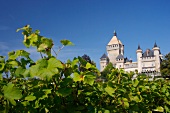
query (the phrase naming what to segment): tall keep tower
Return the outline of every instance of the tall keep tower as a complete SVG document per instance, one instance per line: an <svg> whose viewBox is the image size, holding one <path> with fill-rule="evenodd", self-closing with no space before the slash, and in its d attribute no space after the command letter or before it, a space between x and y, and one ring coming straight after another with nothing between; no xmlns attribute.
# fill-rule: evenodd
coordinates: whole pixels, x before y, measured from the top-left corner
<svg viewBox="0 0 170 113"><path fill-rule="evenodd" d="M115 31L114 30L114 35L106 47L108 55L110 62L114 65L112 66L116 66L116 60L117 56L121 54L122 55L124 55L124 46L121 42L117 37L117 35Z"/></svg>

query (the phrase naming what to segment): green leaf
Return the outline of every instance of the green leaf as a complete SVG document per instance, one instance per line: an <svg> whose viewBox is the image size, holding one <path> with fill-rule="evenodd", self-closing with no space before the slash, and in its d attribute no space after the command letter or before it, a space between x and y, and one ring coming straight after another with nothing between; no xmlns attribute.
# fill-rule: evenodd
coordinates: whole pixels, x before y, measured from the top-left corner
<svg viewBox="0 0 170 113"><path fill-rule="evenodd" d="M48 47L48 45L43 43L39 45L41 46L38 47L38 51L40 52L45 51Z"/></svg>
<svg viewBox="0 0 170 113"><path fill-rule="evenodd" d="M86 70L87 69L91 68L91 64L87 62L86 66Z"/></svg>
<svg viewBox="0 0 170 113"><path fill-rule="evenodd" d="M113 88L109 86L108 85L105 89L105 90L110 96L114 96L113 93L115 93L116 88Z"/></svg>
<svg viewBox="0 0 170 113"><path fill-rule="evenodd" d="M20 64L16 61L9 61L8 64L10 64L13 68L19 65Z"/></svg>
<svg viewBox="0 0 170 113"><path fill-rule="evenodd" d="M50 51L53 45L53 41L50 39L43 37L41 39L41 43L37 49L40 53L41 52L47 53L48 51L49 49Z"/></svg>
<svg viewBox="0 0 170 113"><path fill-rule="evenodd" d="M11 104L16 105L16 101L15 103L14 99L17 100L22 98L22 95L19 89L13 86L15 85L11 83L8 83L7 86L3 86L4 93L4 97L8 99L11 103Z"/></svg>
<svg viewBox="0 0 170 113"><path fill-rule="evenodd" d="M15 60L20 54L20 51L19 50L15 52L16 51L13 51L8 53L9 59Z"/></svg>
<svg viewBox="0 0 170 113"><path fill-rule="evenodd" d="M129 108L129 103L128 102L124 102L124 106L126 109Z"/></svg>
<svg viewBox="0 0 170 113"><path fill-rule="evenodd" d="M40 70L39 71L37 74L37 76L43 78L41 79L48 80L49 81L52 77L54 74L52 73L53 72L45 68L44 68Z"/></svg>
<svg viewBox="0 0 170 113"><path fill-rule="evenodd" d="M36 97L32 95L28 95L30 96L25 97L25 100L30 101L32 101L36 99Z"/></svg>
<svg viewBox="0 0 170 113"><path fill-rule="evenodd" d="M132 83L134 87L138 87L137 86L139 83L138 79L135 79L135 81L134 79Z"/></svg>
<svg viewBox="0 0 170 113"><path fill-rule="evenodd" d="M40 65L39 66L39 68L46 68L48 64L48 61L45 59L41 59L37 60L36 64Z"/></svg>
<svg viewBox="0 0 170 113"><path fill-rule="evenodd" d="M17 76L19 76L23 75L26 69L22 68L23 67L18 67L15 72L16 77Z"/></svg>
<svg viewBox="0 0 170 113"><path fill-rule="evenodd" d="M0 70L1 72L4 68L5 64L4 63L0 63Z"/></svg>
<svg viewBox="0 0 170 113"><path fill-rule="evenodd" d="M73 79L75 82L80 81L84 80L83 79L82 77L84 77L75 72L73 75Z"/></svg>
<svg viewBox="0 0 170 113"><path fill-rule="evenodd" d="M96 76L92 75L84 75L84 83L86 83L90 85L94 85L93 84L95 80Z"/></svg>
<svg viewBox="0 0 170 113"><path fill-rule="evenodd" d="M72 88L60 88L59 87L58 92L61 96L65 97L71 94L72 90Z"/></svg>
<svg viewBox="0 0 170 113"><path fill-rule="evenodd" d="M65 46L74 45L71 41L67 40L61 40L60 42Z"/></svg>
<svg viewBox="0 0 170 113"><path fill-rule="evenodd" d="M26 30L31 27L29 26L31 25L27 25L21 28L19 28L15 31L17 32L21 30Z"/></svg>
<svg viewBox="0 0 170 113"><path fill-rule="evenodd" d="M41 91L44 91L46 95L50 94L52 89L44 89Z"/></svg>
<svg viewBox="0 0 170 113"><path fill-rule="evenodd" d="M134 96L132 97L131 98L131 99L137 102L141 101L140 100L138 96Z"/></svg>
<svg viewBox="0 0 170 113"><path fill-rule="evenodd" d="M35 34L40 34L40 31L39 30L35 30Z"/></svg>
<svg viewBox="0 0 170 113"><path fill-rule="evenodd" d="M30 53L26 52L28 51L23 50L19 50L20 52L20 56L25 56L23 57L29 58Z"/></svg>
<svg viewBox="0 0 170 113"><path fill-rule="evenodd" d="M33 77L37 76L38 73L40 69L40 64L36 64L38 65L34 65L30 67L30 76Z"/></svg>
<svg viewBox="0 0 170 113"><path fill-rule="evenodd" d="M59 70L58 72L58 68L63 69L63 65L62 65L61 61L60 61L55 58L50 58L48 61L48 65L47 69L49 70L54 74L58 74Z"/></svg>
<svg viewBox="0 0 170 113"><path fill-rule="evenodd" d="M23 74L24 77L30 77L30 70L26 69L24 73Z"/></svg>
<svg viewBox="0 0 170 113"><path fill-rule="evenodd" d="M155 109L154 110L154 111L163 112L164 112L164 108L160 106Z"/></svg>
<svg viewBox="0 0 170 113"><path fill-rule="evenodd" d="M0 56L0 63L5 63L5 56Z"/></svg>

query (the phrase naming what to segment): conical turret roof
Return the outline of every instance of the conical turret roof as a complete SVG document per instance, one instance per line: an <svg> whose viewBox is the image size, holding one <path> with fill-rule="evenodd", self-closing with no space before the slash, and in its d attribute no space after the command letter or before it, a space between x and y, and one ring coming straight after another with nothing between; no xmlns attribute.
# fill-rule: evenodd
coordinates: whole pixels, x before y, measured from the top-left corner
<svg viewBox="0 0 170 113"><path fill-rule="evenodd" d="M104 53L100 59L107 58L108 60L108 56Z"/></svg>
<svg viewBox="0 0 170 113"><path fill-rule="evenodd" d="M138 45L138 50L142 49L141 48L139 44Z"/></svg>
<svg viewBox="0 0 170 113"><path fill-rule="evenodd" d="M120 40L117 38L117 34L114 30L114 35L108 44L109 45L118 44L122 44Z"/></svg>
<svg viewBox="0 0 170 113"><path fill-rule="evenodd" d="M155 41L154 47L158 47Z"/></svg>

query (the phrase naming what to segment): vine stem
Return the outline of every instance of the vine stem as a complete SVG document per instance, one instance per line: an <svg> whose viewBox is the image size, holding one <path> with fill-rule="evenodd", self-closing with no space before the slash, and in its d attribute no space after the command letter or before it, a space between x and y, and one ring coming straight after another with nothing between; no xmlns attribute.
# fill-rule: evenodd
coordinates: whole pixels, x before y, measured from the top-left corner
<svg viewBox="0 0 170 113"><path fill-rule="evenodd" d="M60 46L57 52L52 48L52 49L55 54L57 59L58 54L64 47L64 46L63 44L61 48Z"/></svg>
<svg viewBox="0 0 170 113"><path fill-rule="evenodd" d="M41 52L40 53L40 54L43 59L43 56Z"/></svg>

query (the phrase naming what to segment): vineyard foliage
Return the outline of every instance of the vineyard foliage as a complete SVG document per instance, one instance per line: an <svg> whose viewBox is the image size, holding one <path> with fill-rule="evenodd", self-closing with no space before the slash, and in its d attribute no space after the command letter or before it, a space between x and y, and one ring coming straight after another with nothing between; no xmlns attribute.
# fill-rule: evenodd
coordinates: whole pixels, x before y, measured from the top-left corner
<svg viewBox="0 0 170 113"><path fill-rule="evenodd" d="M170 81L161 79L150 81L147 76L139 76L135 79L132 80L133 73L127 73L122 70L112 69L110 73L106 75L107 81L102 81L100 78L100 73L96 66L88 62L81 57L77 57L64 63L57 58L58 53L62 48L66 46L73 45L73 43L68 40L62 40L60 41L63 46L56 52L53 48L54 45L53 40L40 35L40 31L38 30L33 31L31 27L28 25L24 27L17 30L18 31L22 31L24 38L23 42L26 47L34 47L40 55L42 59L35 61L30 58L30 53L24 50L20 50L14 51L8 53L8 59L3 56L0 57L0 113L16 112L21 113L26 113L24 112L33 113L39 112L44 113L55 113L53 112L62 113L87 113L85 112L94 113L129 113L158 111L161 112L170 112ZM53 56L52 51L54 51L54 55Z"/></svg>

